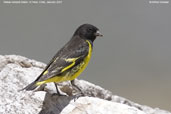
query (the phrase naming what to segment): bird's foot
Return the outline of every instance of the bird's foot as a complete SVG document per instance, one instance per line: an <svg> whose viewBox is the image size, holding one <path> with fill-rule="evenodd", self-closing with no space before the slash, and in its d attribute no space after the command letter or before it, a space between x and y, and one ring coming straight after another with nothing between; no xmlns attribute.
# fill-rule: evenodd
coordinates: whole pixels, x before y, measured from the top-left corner
<svg viewBox="0 0 171 114"><path fill-rule="evenodd" d="M74 96L74 102L80 97L84 97L86 95L82 92L80 93L79 93L75 95Z"/></svg>

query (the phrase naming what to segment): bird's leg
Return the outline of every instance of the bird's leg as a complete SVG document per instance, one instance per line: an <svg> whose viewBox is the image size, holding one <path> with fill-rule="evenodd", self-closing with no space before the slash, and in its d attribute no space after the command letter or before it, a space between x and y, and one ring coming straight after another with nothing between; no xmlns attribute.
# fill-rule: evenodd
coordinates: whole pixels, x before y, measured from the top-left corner
<svg viewBox="0 0 171 114"><path fill-rule="evenodd" d="M56 83L54 82L56 89L57 93L59 96L63 96L60 92Z"/></svg>
<svg viewBox="0 0 171 114"><path fill-rule="evenodd" d="M75 84L75 80L71 80L71 82L72 86L73 86L79 90L83 96L84 96L84 95L81 89Z"/></svg>

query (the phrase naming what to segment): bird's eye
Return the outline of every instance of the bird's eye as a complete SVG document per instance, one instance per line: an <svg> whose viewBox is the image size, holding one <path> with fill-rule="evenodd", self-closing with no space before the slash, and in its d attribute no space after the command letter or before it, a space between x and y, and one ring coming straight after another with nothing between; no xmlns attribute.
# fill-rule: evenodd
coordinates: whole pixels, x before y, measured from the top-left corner
<svg viewBox="0 0 171 114"><path fill-rule="evenodd" d="M89 27L88 31L92 31L91 27L90 29Z"/></svg>

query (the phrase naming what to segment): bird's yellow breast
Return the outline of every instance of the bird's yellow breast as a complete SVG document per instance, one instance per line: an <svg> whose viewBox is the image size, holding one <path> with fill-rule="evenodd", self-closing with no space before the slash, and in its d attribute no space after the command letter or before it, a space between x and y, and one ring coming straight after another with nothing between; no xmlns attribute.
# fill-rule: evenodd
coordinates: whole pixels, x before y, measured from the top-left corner
<svg viewBox="0 0 171 114"><path fill-rule="evenodd" d="M80 63L79 65L76 66L75 68L72 69L71 72L73 72L74 74L68 77L69 79L68 80L72 80L78 77L85 69L86 68L90 60L91 57L91 54L92 54L92 46L91 46L91 43L88 40L85 41L88 43L89 47L88 55L85 57L85 59L83 60L83 62ZM75 72L75 73L74 72ZM71 73L72 74L72 73Z"/></svg>

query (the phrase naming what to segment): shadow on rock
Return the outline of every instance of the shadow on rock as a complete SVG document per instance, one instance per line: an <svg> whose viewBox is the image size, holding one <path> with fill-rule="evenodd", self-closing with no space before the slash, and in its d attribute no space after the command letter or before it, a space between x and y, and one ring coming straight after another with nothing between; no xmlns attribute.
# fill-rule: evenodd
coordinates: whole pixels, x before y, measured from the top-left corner
<svg viewBox="0 0 171 114"><path fill-rule="evenodd" d="M75 98L75 96L60 96L56 94L54 94L46 93L42 108L42 110L38 113L41 114L59 114L63 109L64 108L68 105L71 100Z"/></svg>

